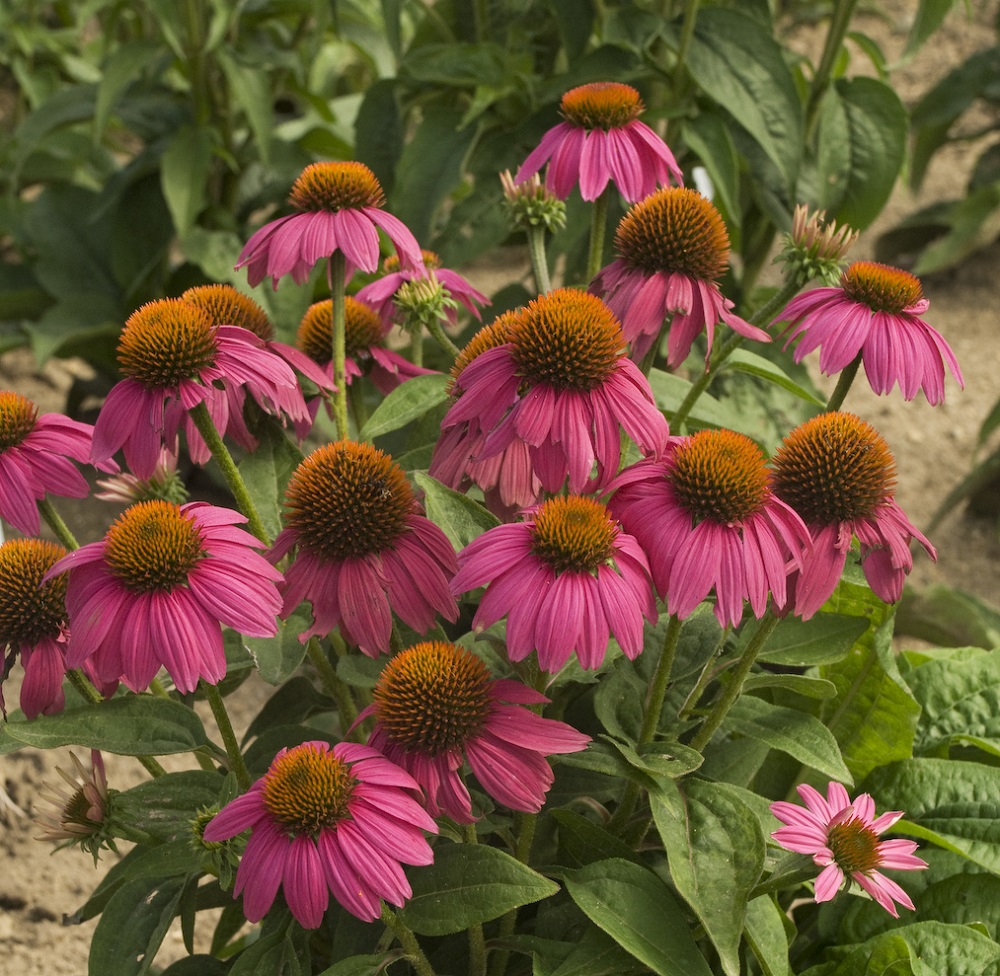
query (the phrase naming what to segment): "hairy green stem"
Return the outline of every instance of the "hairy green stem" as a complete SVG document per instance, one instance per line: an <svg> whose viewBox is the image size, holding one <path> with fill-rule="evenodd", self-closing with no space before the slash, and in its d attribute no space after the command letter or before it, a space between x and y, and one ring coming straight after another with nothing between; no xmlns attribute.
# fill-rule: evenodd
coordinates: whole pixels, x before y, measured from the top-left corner
<svg viewBox="0 0 1000 976"><path fill-rule="evenodd" d="M487 968L485 938L482 923L476 923L469 927L468 931L469 949L469 962L468 971L471 976L486 976ZM475 823L464 825L463 833L465 843L472 845L477 845L479 841Z"/></svg>
<svg viewBox="0 0 1000 976"><path fill-rule="evenodd" d="M720 640L707 661L694 686L683 703L678 713L678 719L685 719L694 709L700 700L703 693L711 681L715 671L714 665L728 634L728 628L723 630Z"/></svg>
<svg viewBox="0 0 1000 976"><path fill-rule="evenodd" d="M333 412L338 438L342 440L348 439L349 435L347 400L346 361L346 303L345 286L346 260L342 251L337 248L329 258L328 269L328 277L331 294L332 314L332 345L333 377L336 388L333 401Z"/></svg>
<svg viewBox="0 0 1000 976"><path fill-rule="evenodd" d="M538 815L533 813L518 813L517 818L517 831L514 854L521 863L528 865L538 819ZM497 938L501 942L510 938L515 932L518 914L518 909L514 908L501 918ZM496 952L490 964L490 976L504 976L511 951L504 949Z"/></svg>
<svg viewBox="0 0 1000 976"><path fill-rule="evenodd" d="M539 225L530 225L527 230L527 237L532 267L538 293L544 295L550 291L551 287L545 243L545 228Z"/></svg>
<svg viewBox="0 0 1000 976"><path fill-rule="evenodd" d="M828 87L833 69L838 57L858 0L839 0L834 5L833 13L825 41L819 64L811 83L806 112L806 137L808 143L812 138L819 115L819 109L824 95Z"/></svg>
<svg viewBox="0 0 1000 976"><path fill-rule="evenodd" d="M38 510L47 524L65 548L71 551L77 549L79 545L72 532L50 502L46 496L37 501Z"/></svg>
<svg viewBox="0 0 1000 976"><path fill-rule="evenodd" d="M435 976L434 970L412 931L398 917L389 907L383 904L381 920L394 934L413 964L418 976Z"/></svg>
<svg viewBox="0 0 1000 976"><path fill-rule="evenodd" d="M340 717L342 733L346 736L346 731L353 723L357 717L358 711L349 690L339 678L315 635L310 637L306 645L306 651L324 687L334 700Z"/></svg>
<svg viewBox="0 0 1000 976"><path fill-rule="evenodd" d="M585 283L589 283L597 274L602 267L609 200L614 185L610 181L605 189L592 204L590 236Z"/></svg>
<svg viewBox="0 0 1000 976"><path fill-rule="evenodd" d="M230 767L235 774L241 791L246 792L251 784L251 778L242 755L228 712L221 694L216 685L200 681L216 721L217 726L222 737L230 763Z"/></svg>
<svg viewBox="0 0 1000 976"><path fill-rule="evenodd" d="M862 361L862 356L860 352L857 357L841 371L837 384L826 406L826 412L839 411L856 376Z"/></svg>
<svg viewBox="0 0 1000 976"><path fill-rule="evenodd" d="M461 351L445 332L439 320L435 319L427 323L427 327L428 331L434 340L451 356L453 360L458 356Z"/></svg>

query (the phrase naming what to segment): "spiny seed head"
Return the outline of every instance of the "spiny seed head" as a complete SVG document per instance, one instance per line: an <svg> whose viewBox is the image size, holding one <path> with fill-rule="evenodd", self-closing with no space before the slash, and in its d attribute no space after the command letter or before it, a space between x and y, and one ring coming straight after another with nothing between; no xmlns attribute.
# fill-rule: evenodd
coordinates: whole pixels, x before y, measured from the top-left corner
<svg viewBox="0 0 1000 976"><path fill-rule="evenodd" d="M545 502L535 512L531 532L531 551L552 566L556 573L569 572L595 574L599 568L612 560L619 530L617 522L612 519L604 505L589 496L558 496Z"/></svg>
<svg viewBox="0 0 1000 976"><path fill-rule="evenodd" d="M37 539L12 539L0 546L0 646L18 647L35 645L43 638L55 638L60 635L66 619L65 601L68 575L63 573L43 583L44 576L59 559L66 555L66 551L61 545Z"/></svg>
<svg viewBox="0 0 1000 976"><path fill-rule="evenodd" d="M20 394L9 390L0 391L0 452L19 444L31 433L37 421L38 414L36 406L29 400Z"/></svg>
<svg viewBox="0 0 1000 976"><path fill-rule="evenodd" d="M509 329L519 375L533 383L546 383L559 390L587 391L599 387L616 369L625 344L620 322L596 295L562 287L532 301L513 320Z"/></svg>
<svg viewBox="0 0 1000 976"><path fill-rule="evenodd" d="M896 478L895 463L887 444L873 427L853 414L842 412L831 412L811 419L790 432L773 458L773 492L811 525L831 525L871 516L893 496Z"/></svg>
<svg viewBox="0 0 1000 976"><path fill-rule="evenodd" d="M143 305L128 318L121 334L118 346L118 360L124 374L150 389L174 388L183 380L198 378L202 371L214 364L217 347L214 324L208 312L183 299L161 299Z"/></svg>
<svg viewBox="0 0 1000 976"><path fill-rule="evenodd" d="M726 525L736 524L758 512L769 497L769 477L762 450L749 437L729 430L704 430L695 434L675 449L669 479L675 495L697 523L707 519Z"/></svg>
<svg viewBox="0 0 1000 976"><path fill-rule="evenodd" d="M420 643L399 653L383 669L373 693L375 715L391 740L406 750L436 755L458 749L477 736L490 715L492 706L491 678L484 663L467 649L450 643L433 641Z"/></svg>
<svg viewBox="0 0 1000 976"><path fill-rule="evenodd" d="M231 286L223 284L209 284L190 288L181 294L181 298L199 307L208 314L214 325L232 325L246 329L264 341L271 341L274 336L274 328L266 312L256 301Z"/></svg>
<svg viewBox="0 0 1000 976"><path fill-rule="evenodd" d="M684 187L664 187L632 206L619 223L615 236L616 250L626 263L649 274L660 272L685 274L695 279L713 281L721 277L728 267L730 248L728 233L721 215L712 202L695 190Z"/></svg>
<svg viewBox="0 0 1000 976"><path fill-rule="evenodd" d="M321 557L332 561L378 553L393 548L401 535L409 530L408 519L415 506L413 493L401 468L387 455L368 444L339 441L317 449L300 463L289 482L286 492L286 524L296 532L298 544Z"/></svg>
<svg viewBox="0 0 1000 976"><path fill-rule="evenodd" d="M856 817L851 810L848 818L830 823L827 833L827 844L837 864L846 875L850 876L857 872L865 875L879 867L883 861L879 848L879 837L872 828Z"/></svg>
<svg viewBox="0 0 1000 976"><path fill-rule="evenodd" d="M449 385L449 393L453 392L463 370L482 353L511 341L511 326L519 314L519 310L510 310L498 316L494 321L478 330L459 353L451 369L451 381Z"/></svg>
<svg viewBox="0 0 1000 976"><path fill-rule="evenodd" d="M356 359L374 346L382 346L384 329L378 314L368 305L350 296L345 296L345 350L347 356ZM296 346L317 363L324 365L332 361L332 303L326 300L315 303L308 308L299 325L296 340Z"/></svg>
<svg viewBox="0 0 1000 976"><path fill-rule="evenodd" d="M847 297L876 311L898 314L920 301L923 296L921 282L913 275L900 269L870 261L860 261L852 263L842 274L841 285Z"/></svg>
<svg viewBox="0 0 1000 976"><path fill-rule="evenodd" d="M297 210L311 212L367 208L382 208L385 203L385 196L379 181L367 166L358 161L313 163L305 168L294 183L290 195L290 202Z"/></svg>
<svg viewBox="0 0 1000 976"><path fill-rule="evenodd" d="M123 512L107 532L104 545L104 561L112 574L122 581L128 589L141 593L172 590L186 583L189 575L199 561L206 556L201 531L191 515L181 511L180 506L161 500L140 502Z"/></svg>
<svg viewBox="0 0 1000 976"><path fill-rule="evenodd" d="M572 124L583 128L608 130L623 127L637 118L645 109L638 92L629 85L616 82L595 82L576 87L563 94L560 105L561 114Z"/></svg>
<svg viewBox="0 0 1000 976"><path fill-rule="evenodd" d="M308 742L292 748L275 758L265 776L262 790L264 806L276 822L284 827L291 836L304 834L313 837L325 828L332 828L350 816L349 803L358 780L351 772L349 763L312 743Z"/></svg>

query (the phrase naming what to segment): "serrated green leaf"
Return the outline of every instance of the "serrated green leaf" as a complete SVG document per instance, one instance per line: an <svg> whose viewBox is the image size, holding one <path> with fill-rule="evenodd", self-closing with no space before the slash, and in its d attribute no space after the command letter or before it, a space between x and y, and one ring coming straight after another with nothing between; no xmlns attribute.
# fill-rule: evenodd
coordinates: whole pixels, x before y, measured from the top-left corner
<svg viewBox="0 0 1000 976"><path fill-rule="evenodd" d="M427 516L444 531L455 550L459 551L484 532L500 524L499 519L473 499L440 483L425 472L417 471L413 473L415 482L424 491L424 505Z"/></svg>
<svg viewBox="0 0 1000 976"><path fill-rule="evenodd" d="M199 214L206 204L208 179L211 164L214 136L211 130L205 127L192 125L182 125L175 133L161 159L161 184L164 196L169 207L178 236L182 236L194 225Z"/></svg>
<svg viewBox="0 0 1000 976"><path fill-rule="evenodd" d="M443 374L433 373L413 377L391 391L374 411L359 433L359 439L371 441L378 437L401 428L447 400L448 377Z"/></svg>

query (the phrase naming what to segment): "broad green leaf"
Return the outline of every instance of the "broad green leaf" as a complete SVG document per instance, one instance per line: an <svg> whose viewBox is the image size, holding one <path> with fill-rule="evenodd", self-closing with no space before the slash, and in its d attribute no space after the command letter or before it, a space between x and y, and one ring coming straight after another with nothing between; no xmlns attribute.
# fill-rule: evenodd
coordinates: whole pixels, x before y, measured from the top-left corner
<svg viewBox="0 0 1000 976"><path fill-rule="evenodd" d="M242 242L237 235L229 231L212 231L194 225L180 240L181 251L186 259L201 268L209 279L222 283L228 283L249 294L244 272L235 270L234 266L242 247ZM284 282L282 288L290 286L291 282Z"/></svg>
<svg viewBox="0 0 1000 976"><path fill-rule="evenodd" d="M656 405L669 416L677 411L692 387L692 383L684 378L653 367L648 377ZM687 422L689 426L698 427L720 428L731 427L735 421L731 413L722 402L709 394L702 393L690 413Z"/></svg>
<svg viewBox="0 0 1000 976"><path fill-rule="evenodd" d="M560 863L573 867L582 867L595 861L616 858L628 860L637 860L637 855L624 841L607 831L600 825L582 815L570 810L553 810L551 815L558 825L559 849L562 856Z"/></svg>
<svg viewBox="0 0 1000 976"><path fill-rule="evenodd" d="M179 831L190 832L190 822L198 809L218 802L225 778L218 773L202 770L187 770L168 773L140 784L119 794L118 801L130 810L132 825L158 836L171 836Z"/></svg>
<svg viewBox="0 0 1000 976"><path fill-rule="evenodd" d="M384 967L386 960L384 955L357 955L341 960L332 966L322 971L318 976L376 976Z"/></svg>
<svg viewBox="0 0 1000 976"><path fill-rule="evenodd" d="M926 841L959 854L988 871L1000 876L1000 769L977 762L918 757L876 768L861 786L874 797L878 810L903 810L905 818L895 825L893 831Z"/></svg>
<svg viewBox="0 0 1000 976"><path fill-rule="evenodd" d="M549 897L559 891L559 886L498 849L482 845L437 845L434 865L408 872L414 894L399 914L402 921L417 934L432 936L448 935L496 918L515 908Z"/></svg>
<svg viewBox="0 0 1000 976"><path fill-rule="evenodd" d="M715 193L713 201L726 220L731 236L738 235L741 216L739 196L740 165L738 155L729 131L728 120L720 112L706 110L684 120L681 142L696 154L710 177ZM738 239L732 242L738 248Z"/></svg>
<svg viewBox="0 0 1000 976"><path fill-rule="evenodd" d="M919 0L916 14L913 18L903 55L904 60L916 53L938 28L953 5L955 0Z"/></svg>
<svg viewBox="0 0 1000 976"><path fill-rule="evenodd" d="M246 65L228 46L222 45L216 50L215 55L226 76L230 96L243 111L254 140L254 147L260 158L261 163L266 167L270 164L270 149L273 127L272 95L270 77L265 67Z"/></svg>
<svg viewBox="0 0 1000 976"><path fill-rule="evenodd" d="M164 196L168 204L178 236L183 236L193 225L207 201L207 187L212 157L214 137L210 129L193 125L182 125L175 133L161 159L161 183Z"/></svg>
<svg viewBox="0 0 1000 976"><path fill-rule="evenodd" d="M376 82L367 89L356 120L356 158L370 166L388 195L393 191L396 167L402 152L404 141L397 94L398 79L386 78Z"/></svg>
<svg viewBox="0 0 1000 976"><path fill-rule="evenodd" d="M952 647L976 646L987 650L1000 646L1000 612L971 593L944 585L933 585L913 594L906 590L896 612L896 632L920 638L931 643Z"/></svg>
<svg viewBox="0 0 1000 976"><path fill-rule="evenodd" d="M51 134L64 127L93 118L96 93L96 85L76 85L59 89L44 102L28 114L17 128L11 141L12 161L10 176L12 183L20 180L20 169Z"/></svg>
<svg viewBox="0 0 1000 976"><path fill-rule="evenodd" d="M788 959L788 937L785 930L782 911L771 897L761 896L753 899L747 904L744 933L747 944L761 968L763 976L793 976Z"/></svg>
<svg viewBox="0 0 1000 976"><path fill-rule="evenodd" d="M735 702L723 724L723 729L763 741L772 748L786 753L805 765L837 780L848 784L854 782L851 773L845 764L833 735L822 722L814 716L794 709L774 706L750 695L744 695Z"/></svg>
<svg viewBox="0 0 1000 976"><path fill-rule="evenodd" d="M806 976L815 972L818 976L861 976L930 976L918 961L913 960L910 949L905 939L892 933L886 935L853 950L839 963L806 971Z"/></svg>
<svg viewBox="0 0 1000 976"><path fill-rule="evenodd" d="M269 536L273 539L283 527L282 519L284 495L289 479L303 458L302 453L274 421L268 420L255 432L258 439L258 447L240 461L238 469Z"/></svg>
<svg viewBox="0 0 1000 976"><path fill-rule="evenodd" d="M769 638L757 660L770 663L798 667L808 667L840 661L848 654L856 641L868 629L869 619L858 616L823 612L806 621L790 615L779 623Z"/></svg>
<svg viewBox="0 0 1000 976"><path fill-rule="evenodd" d="M836 687L828 680L807 675L789 674L775 674L768 672L763 672L751 675L745 680L743 688L744 692L749 692L763 688L778 688L803 696L816 699L828 699L836 696Z"/></svg>
<svg viewBox="0 0 1000 976"><path fill-rule="evenodd" d="M229 971L227 964L214 956L202 953L198 953L178 960L162 971L161 976L226 976Z"/></svg>
<svg viewBox="0 0 1000 976"><path fill-rule="evenodd" d="M130 40L117 46L110 52L106 61L102 68L102 76L97 88L93 122L93 132L95 143L100 140L119 98L129 85L133 83L154 60L159 51L158 45L151 41L139 40Z"/></svg>
<svg viewBox="0 0 1000 976"><path fill-rule="evenodd" d="M369 441L402 427L425 414L430 410L448 399L447 389L450 378L443 374L433 373L413 377L391 391L374 411L359 433L359 439Z"/></svg>
<svg viewBox="0 0 1000 976"><path fill-rule="evenodd" d="M243 636L244 645L253 657L262 678L271 685L280 685L293 675L303 661L306 651L306 644L299 639L299 635L310 627L313 621L310 609L301 604L285 619L278 620L278 632L274 637L262 638Z"/></svg>
<svg viewBox="0 0 1000 976"><path fill-rule="evenodd" d="M765 840L755 814L744 805L737 791L722 784L691 778L680 784L665 782L661 792L649 797L654 820L668 858L670 874L677 891L694 911L719 954L722 969L730 976L740 976L739 950L749 893L760 877L765 859Z"/></svg>
<svg viewBox="0 0 1000 976"><path fill-rule="evenodd" d="M37 748L48 749L71 745L96 749L121 755L164 755L191 751L208 743L201 720L191 709L175 701L147 695L128 695L28 721L9 721L0 728L0 755L28 745Z"/></svg>
<svg viewBox="0 0 1000 976"><path fill-rule="evenodd" d="M977 187L960 200L955 201L948 211L948 232L942 237L929 244L922 252L914 268L915 274L924 275L951 266L994 241L1000 232L1000 180Z"/></svg>
<svg viewBox="0 0 1000 976"><path fill-rule="evenodd" d="M664 883L648 869L626 860L612 859L597 862L566 874L566 887L574 901L591 920L625 949L660 976L710 976L711 971L694 940L675 897Z"/></svg>
<svg viewBox="0 0 1000 976"><path fill-rule="evenodd" d="M449 488L422 471L415 471L414 476L415 483L424 491L424 506L428 517L443 530L454 548L459 551L487 530L500 524L499 520L483 506L465 494Z"/></svg>
<svg viewBox="0 0 1000 976"><path fill-rule="evenodd" d="M825 406L825 401L792 379L776 364L764 357L744 350L735 350L726 361L723 368L737 370L757 376L790 392L797 397L816 406Z"/></svg>
<svg viewBox="0 0 1000 976"><path fill-rule="evenodd" d="M605 736L604 738L617 750L632 769L649 774L658 783L670 779L680 778L700 767L704 758L700 752L676 741L657 740L642 746L639 751L630 743L621 741Z"/></svg>

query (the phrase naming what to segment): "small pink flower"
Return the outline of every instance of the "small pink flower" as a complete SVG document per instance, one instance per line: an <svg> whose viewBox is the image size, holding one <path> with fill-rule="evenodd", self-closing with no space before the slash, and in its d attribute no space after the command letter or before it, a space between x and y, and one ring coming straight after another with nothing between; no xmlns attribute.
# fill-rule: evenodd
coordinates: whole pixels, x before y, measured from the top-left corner
<svg viewBox="0 0 1000 976"><path fill-rule="evenodd" d="M821 287L806 292L791 300L777 318L788 322L786 347L799 338L794 354L795 363L819 347L821 373L835 375L861 356L870 386L876 394L888 394L898 382L905 400L912 400L921 388L930 404L937 405L944 401L945 364L963 389L965 384L957 361L946 340L921 317L930 304L923 296L920 280L907 272L874 262L855 262L842 274L840 287Z"/></svg>
<svg viewBox="0 0 1000 976"><path fill-rule="evenodd" d="M880 840L879 836L903 816L903 811L886 812L876 818L874 801L869 794L861 794L852 802L846 788L833 781L828 785L826 799L810 785L802 784L796 788L806 807L784 801L771 803L771 811L785 826L772 833L773 839L787 850L812 856L815 863L823 869L815 881L815 901L827 902L835 896L846 878L856 882L893 916L899 918L894 901L911 910L915 906L900 886L882 873L880 869L923 870L929 865L913 853L917 848L917 842L902 839Z"/></svg>
<svg viewBox="0 0 1000 976"><path fill-rule="evenodd" d="M286 489L286 525L275 541L269 557L275 563L296 548L295 559L286 571L281 616L286 617L305 599L312 604L313 624L299 636L302 641L339 627L345 638L372 658L389 651L393 611L412 628L423 634L435 623L438 614L454 622L459 612L447 585L457 566L453 549L443 531L423 515L402 470L391 458L368 444L340 441L315 450L295 470Z"/></svg>
<svg viewBox="0 0 1000 976"><path fill-rule="evenodd" d="M608 507L626 531L632 533L648 556L656 589L666 599L668 611L683 620L714 591L716 599L715 614L721 626L739 624L747 600L755 617L762 617L771 595L780 607L786 600L786 578L790 564L801 565L802 552L809 542L808 531L797 513L772 493L762 452L747 436L726 430L704 430L690 437L674 438L662 456L644 459L625 469L610 487L613 494Z"/></svg>
<svg viewBox="0 0 1000 976"><path fill-rule="evenodd" d="M625 339L631 343L631 358L641 360L658 341L665 319L669 319L667 366L676 370L688 356L696 336L706 333L706 369L714 338L715 325L721 321L741 335L769 343L770 336L733 313L733 303L721 294L717 281L728 268L730 245L725 223L713 203L694 190L678 187L660 189L632 207L620 222L614 239L618 258L597 273L588 290L600 296L621 320Z"/></svg>
<svg viewBox="0 0 1000 976"><path fill-rule="evenodd" d="M621 194L630 202L640 200L671 179L678 184L683 184L682 174L669 147L650 127L637 119L645 108L637 91L628 85L615 82L595 82L576 87L563 95L560 106L564 121L548 131L518 170L514 182L519 184L535 175L547 161L546 186L558 199L565 200L578 182L583 200L593 201L601 195L609 181L613 181Z"/></svg>
<svg viewBox="0 0 1000 976"><path fill-rule="evenodd" d="M537 649L540 669L553 674L563 666L575 650L581 666L591 671L602 666L611 633L627 656L633 660L643 648L643 618L654 621L657 612L646 558L635 539L620 527L600 501L584 496L561 496L545 502L529 514L526 522L496 526L479 536L459 553L459 570L452 583L453 592L460 593L488 584L472 622L477 633L506 616L507 653L511 661L520 661Z"/></svg>
<svg viewBox="0 0 1000 976"><path fill-rule="evenodd" d="M70 460L83 463L89 460L93 428L58 414L48 413L39 416L35 405L19 393L0 390L0 516L25 535L38 535L40 523L37 505L49 493L64 497L83 498L88 494L89 485ZM115 468L113 464L104 466L109 471Z"/></svg>
<svg viewBox="0 0 1000 976"><path fill-rule="evenodd" d="M332 896L344 909L363 921L374 921L381 916L381 900L401 907L413 892L401 866L432 864L433 853L422 832L438 833L436 825L419 804L420 790L411 776L370 747L349 743L329 744L322 741L310 741L278 753L267 772L246 793L227 804L205 827L202 839L212 843L229 839L249 829L251 834L237 872L233 897L243 894L243 912L252 923L260 920L270 909L280 887L291 913L305 929L319 928Z"/></svg>
<svg viewBox="0 0 1000 976"><path fill-rule="evenodd" d="M886 442L873 427L850 413L832 412L815 417L790 432L773 458L773 492L800 514L808 526L812 540L803 555L803 567L789 578L789 598L795 613L808 620L830 596L839 581L855 536L859 540L861 567L873 592L889 604L901 598L904 581L914 565L910 544L915 539L933 560L937 551L909 520L894 499L895 462Z"/></svg>
<svg viewBox="0 0 1000 976"><path fill-rule="evenodd" d="M255 550L263 544L237 525L247 520L239 513L197 501L180 506L165 501L148 501L131 506L113 524L103 539L67 554L49 570L48 577L70 571L66 602L71 633L66 664L75 668L90 660L100 681L122 680L134 691L146 689L161 667L165 667L179 691L194 692L200 679L216 685L226 674L222 624L248 636L269 637L277 632L276 616L282 602L276 585L282 576Z"/></svg>
<svg viewBox="0 0 1000 976"><path fill-rule="evenodd" d="M367 743L411 774L426 794L426 809L433 818L445 814L460 824L474 821L471 798L459 772L465 761L489 797L513 810L538 813L554 777L546 756L583 750L590 739L564 723L542 717L521 706L544 703L549 699L514 680L494 680L481 660L465 648L444 642L425 642L409 647L395 656L384 668L373 691L374 704L363 711L357 721L374 714L377 723Z"/></svg>
<svg viewBox="0 0 1000 976"><path fill-rule="evenodd" d="M276 290L279 278L289 273L297 284L305 283L317 262L339 250L345 257L345 282L358 269L373 273L378 266L380 251L378 229L384 231L395 247L404 267L420 270L422 263L420 248L415 238L399 219L382 209L385 199L381 186L369 168L360 162L324 162L308 165L295 181L289 199L297 212L270 222L253 234L241 252L235 268L247 267L249 285L254 286L269 276Z"/></svg>

